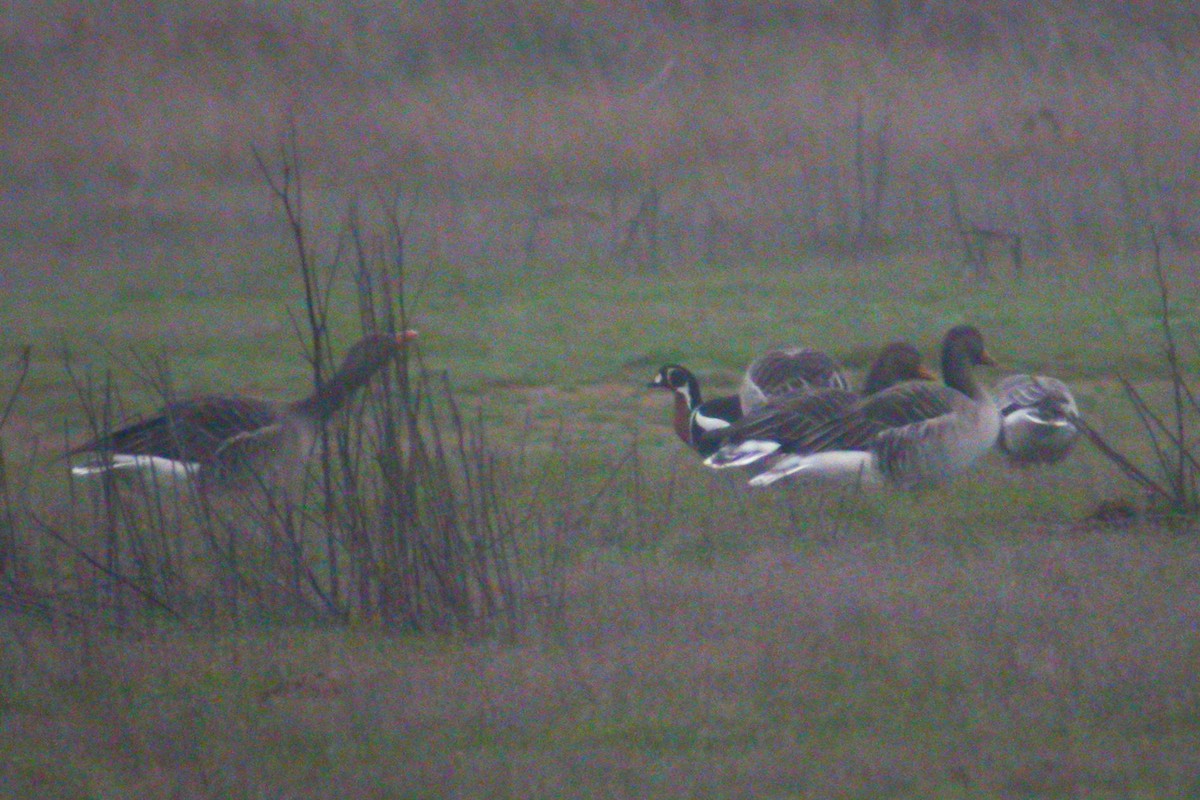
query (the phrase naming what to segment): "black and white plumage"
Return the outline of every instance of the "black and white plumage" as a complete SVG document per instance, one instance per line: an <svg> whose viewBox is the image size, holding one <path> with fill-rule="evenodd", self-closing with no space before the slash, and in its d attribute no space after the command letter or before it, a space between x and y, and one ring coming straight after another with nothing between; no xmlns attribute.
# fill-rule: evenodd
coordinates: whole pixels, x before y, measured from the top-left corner
<svg viewBox="0 0 1200 800"><path fill-rule="evenodd" d="M688 369L676 364L668 364L661 367L648 387L671 391L674 397L673 427L678 437L686 444L698 450L702 456L710 453L719 445L719 440L709 439L706 435L724 429L741 416L741 405L738 396L726 396L702 402L699 380Z"/></svg>
<svg viewBox="0 0 1200 800"><path fill-rule="evenodd" d="M910 489L941 483L962 472L994 446L1000 433L1000 413L986 390L973 378L972 366L994 363L984 346L981 334L973 326L961 325L949 330L943 341L942 362L944 385L923 381L906 381L870 396L866 396L789 445L787 453L776 460L769 469L749 480L752 486L764 486L791 475L871 485L888 484Z"/></svg>
<svg viewBox="0 0 1200 800"><path fill-rule="evenodd" d="M71 467L72 475L85 477L126 470L145 471L178 477L197 477L203 485L230 488L237 485L279 478L301 466L318 442L320 427L396 355L417 333L408 331L395 335L368 335L350 348L337 371L305 399L289 403L242 397L211 395L173 401L154 415L72 448L67 455L91 455L87 462Z"/></svg>
<svg viewBox="0 0 1200 800"><path fill-rule="evenodd" d="M751 362L744 375L739 391L739 396L743 413L748 414L765 404L770 398L792 394L796 392L829 388L849 390L850 384L842 367L830 356L822 351L801 347L786 347L769 350Z"/></svg>
<svg viewBox="0 0 1200 800"><path fill-rule="evenodd" d="M1081 433L1077 423L1079 411L1071 390L1064 382L1056 378L1039 375L1017 374L1002 379L996 386L995 396L1001 417L1001 430L998 442L999 449L1007 462L1020 467L1042 464L1055 464L1064 459L1073 449Z"/></svg>
<svg viewBox="0 0 1200 800"><path fill-rule="evenodd" d="M872 364L858 393L839 388L827 388L797 392L768 400L764 405L723 431L718 431L719 446L705 461L706 465L716 468L738 467L752 464L779 451L788 452L794 444L806 441L819 428L844 413L865 396L875 394L901 382L911 380L933 380L935 376L923 365L919 351L908 342L893 342L883 348Z"/></svg>

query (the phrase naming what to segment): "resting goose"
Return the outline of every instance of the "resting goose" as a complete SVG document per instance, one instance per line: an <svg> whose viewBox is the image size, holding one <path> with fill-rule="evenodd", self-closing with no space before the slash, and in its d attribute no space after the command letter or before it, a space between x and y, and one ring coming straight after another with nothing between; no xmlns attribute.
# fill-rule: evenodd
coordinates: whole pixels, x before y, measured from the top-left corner
<svg viewBox="0 0 1200 800"><path fill-rule="evenodd" d="M848 390L850 385L840 365L826 353L809 348L789 347L772 349L752 361L745 372L739 393L743 413L748 414L766 403L768 399L797 392L828 388Z"/></svg>
<svg viewBox="0 0 1200 800"><path fill-rule="evenodd" d="M1078 417L1078 408L1069 387L1061 380L1047 376L1020 374L1006 377L997 384L995 393L1002 420L998 446L1006 461L1020 467L1038 464L1054 464L1064 459L1072 450L1081 432L1075 421Z"/></svg>
<svg viewBox="0 0 1200 800"><path fill-rule="evenodd" d="M802 442L820 426L842 414L862 398L907 380L933 380L935 376L922 364L919 351L908 342L894 342L884 347L871 366L859 393L837 388L820 389L772 398L763 406L726 429L717 433L719 447L704 462L708 467L721 468L747 466L782 449L786 453L794 442Z"/></svg>
<svg viewBox="0 0 1200 800"><path fill-rule="evenodd" d="M417 335L412 330L395 335L371 335L351 346L337 371L308 397L289 403L230 396L203 396L171 402L156 414L74 448L67 455L92 454L92 460L71 468L73 474L82 477L126 470L140 470L182 477L197 476L202 484L230 488L240 483L281 476L301 465L312 451L322 425Z"/></svg>
<svg viewBox="0 0 1200 800"><path fill-rule="evenodd" d="M710 454L719 444L719 439L705 439L705 435L725 428L742 415L738 396L726 396L702 402L698 379L688 369L676 364L667 364L660 369L648 386L672 392L674 396L674 409L673 424L675 432L684 443L698 450L702 456Z"/></svg>
<svg viewBox="0 0 1200 800"><path fill-rule="evenodd" d="M942 345L943 384L909 380L864 398L789 446L790 453L778 459L769 469L749 480L752 486L764 486L789 475L800 474L818 478L913 488L942 482L963 471L996 444L1000 428L1000 413L985 389L973 377L971 366L995 363L988 354L978 329L964 324L948 330Z"/></svg>

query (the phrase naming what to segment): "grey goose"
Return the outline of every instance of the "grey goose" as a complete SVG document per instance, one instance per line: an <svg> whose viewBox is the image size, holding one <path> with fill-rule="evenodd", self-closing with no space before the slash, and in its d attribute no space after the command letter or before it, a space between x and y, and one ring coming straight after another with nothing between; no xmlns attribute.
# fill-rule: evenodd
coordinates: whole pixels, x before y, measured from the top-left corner
<svg viewBox="0 0 1200 800"><path fill-rule="evenodd" d="M960 474L996 444L1000 430L1000 413L989 394L975 378L971 367L996 363L987 352L980 332L971 325L951 327L942 341L943 384L921 381L906 381L859 400L790 445L788 454L778 458L769 469L749 480L752 486L765 486L784 477L797 474L820 479L876 485L885 484L914 489L940 483Z"/></svg>
<svg viewBox="0 0 1200 800"><path fill-rule="evenodd" d="M932 380L936 377L923 365L919 351L909 342L897 341L885 346L873 362L858 393L839 388L827 388L798 392L770 399L761 407L727 428L709 436L719 444L705 460L706 465L715 468L738 467L752 464L779 451L788 452L794 443L803 442L815 429L840 415L865 396L875 394L905 380Z"/></svg>
<svg viewBox="0 0 1200 800"><path fill-rule="evenodd" d="M70 469L73 475L83 477L127 470L198 478L202 485L230 488L240 484L276 478L301 466L317 442L321 425L331 418L354 394L395 357L416 334L413 330L393 335L371 335L360 340L348 350L339 368L307 397L290 403L235 396L207 395L170 402L156 414L90 440L68 451L68 456L89 455L89 460Z"/></svg>
<svg viewBox="0 0 1200 800"><path fill-rule="evenodd" d="M843 369L832 357L821 351L804 347L783 347L771 349L752 361L746 369L739 391L743 414L748 414L765 404L771 398L792 394L798 391L808 391L827 388L849 390L850 385Z"/></svg>
<svg viewBox="0 0 1200 800"><path fill-rule="evenodd" d="M1060 462L1072 451L1081 433L1077 420L1079 415L1077 404L1069 387L1059 379L1042 375L1017 374L1005 377L996 385L995 394L1001 417L1001 430L997 446L1006 462L1019 467Z"/></svg>

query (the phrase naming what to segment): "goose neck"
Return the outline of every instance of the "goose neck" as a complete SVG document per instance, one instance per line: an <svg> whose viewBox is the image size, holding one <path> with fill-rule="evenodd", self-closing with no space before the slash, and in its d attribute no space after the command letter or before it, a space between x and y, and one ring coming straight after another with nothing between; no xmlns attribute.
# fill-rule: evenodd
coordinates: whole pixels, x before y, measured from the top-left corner
<svg viewBox="0 0 1200 800"><path fill-rule="evenodd" d="M971 365L970 355L953 342L949 342L943 350L942 363L943 378L945 383L952 388L973 399L978 400L982 395L982 388L975 378Z"/></svg>
<svg viewBox="0 0 1200 800"><path fill-rule="evenodd" d="M689 374L684 384L675 390L677 395L683 399L689 412L695 409L702 402L700 389L698 381L694 376Z"/></svg>
<svg viewBox="0 0 1200 800"><path fill-rule="evenodd" d="M327 380L323 382L308 396L294 405L294 411L319 423L327 421L349 400L351 396L370 380L382 364L363 364L345 364Z"/></svg>

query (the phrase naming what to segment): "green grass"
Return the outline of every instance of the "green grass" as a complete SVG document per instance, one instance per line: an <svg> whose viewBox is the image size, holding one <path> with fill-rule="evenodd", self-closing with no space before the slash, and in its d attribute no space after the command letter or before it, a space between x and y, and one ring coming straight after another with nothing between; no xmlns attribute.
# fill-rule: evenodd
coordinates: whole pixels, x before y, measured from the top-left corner
<svg viewBox="0 0 1200 800"><path fill-rule="evenodd" d="M935 366L940 335L952 324L969 320L984 329L991 351L1009 371L1037 370L1078 381L1123 375L1139 381L1161 377L1155 299L1150 281L1098 281L1092 272L980 286L965 279L954 265L931 266L911 256L844 267L760 264L737 271L715 270L630 278L584 267L506 287L450 283L434 273L412 311L424 362L433 369L449 371L458 387L485 400L523 388L554 386L606 425L634 422L641 413L638 390L662 362L681 361L721 388L733 384L744 365L765 348L780 343L802 343L826 349L861 370L883 342L902 337L915 341ZM205 292L172 290L145 282L141 291L79 294L45 290L29 292L15 309L1 344L7 350L37 342L35 388L48 411L30 407L24 414L50 428L69 406L58 351L63 346L93 370L116 369L119 385L136 385L120 368L132 352L166 357L181 391L242 391L286 397L304 392L306 373L301 347L287 317L300 311L299 282L277 256L264 260L274 277L249 291L214 284ZM333 304L336 342L342 347L356 336L351 289L344 280ZM1182 307L1176 318L1186 336L1196 329L1195 314ZM583 391L591 386L613 386L613 396ZM1123 266L1112 263L1106 274L1117 276Z"/></svg>
<svg viewBox="0 0 1200 800"><path fill-rule="evenodd" d="M565 624L551 641L537 636L508 644L387 636L371 630L251 629L233 636L172 629L125 640L84 632L84 642L19 624L6 627L3 752L15 782L53 797L82 797L101 790L157 796L207 785L237 797L263 790L312 796L417 796L586 797L617 784L630 794L737 796L751 789L789 796L905 797L1085 794L1100 797L1185 797L1196 787L1187 757L1200 738L1200 706L1189 674L1196 649L1194 611L1167 598L1195 589L1195 545L1106 535L1022 537L954 555L936 541L918 545L877 542L768 550L707 569L651 564L637 556L584 565L574 581Z"/></svg>

